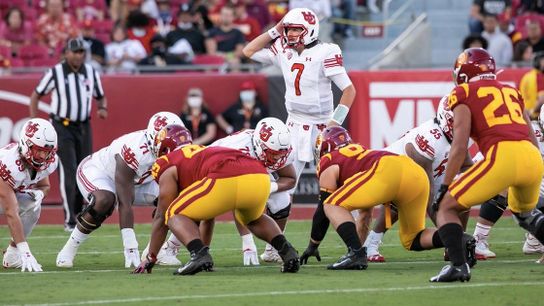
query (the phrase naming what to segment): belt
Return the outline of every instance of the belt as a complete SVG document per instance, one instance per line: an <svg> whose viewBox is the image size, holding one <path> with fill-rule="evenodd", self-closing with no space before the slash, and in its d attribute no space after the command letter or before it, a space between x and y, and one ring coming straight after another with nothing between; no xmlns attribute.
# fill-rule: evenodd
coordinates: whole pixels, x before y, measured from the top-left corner
<svg viewBox="0 0 544 306"><path fill-rule="evenodd" d="M72 121L68 118L64 118L54 114L50 114L50 118L53 120L58 122L65 126L79 126L88 122L88 119L84 121Z"/></svg>

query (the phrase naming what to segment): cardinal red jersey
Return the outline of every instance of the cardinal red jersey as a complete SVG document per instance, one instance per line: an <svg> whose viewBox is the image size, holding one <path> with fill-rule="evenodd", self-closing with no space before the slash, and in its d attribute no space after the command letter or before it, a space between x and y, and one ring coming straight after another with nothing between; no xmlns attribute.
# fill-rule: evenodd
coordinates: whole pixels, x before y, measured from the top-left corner
<svg viewBox="0 0 544 306"><path fill-rule="evenodd" d="M519 91L509 85L503 84L495 80L479 80L479 81L463 84L453 89L449 96L449 105L452 110L457 106L461 104L465 104L469 107L471 114L471 137L478 145L481 151L485 154L491 146L501 141L517 141L526 140L530 141L528 124L523 117L524 104L523 99Z"/></svg>
<svg viewBox="0 0 544 306"><path fill-rule="evenodd" d="M196 145L188 145L167 155L163 156L156 160L152 170L152 175L158 183L161 174L171 166L177 167L178 181L180 191L195 182L205 178L226 178L250 174L267 174L265 167L258 161L238 150L220 147L207 147Z"/></svg>
<svg viewBox="0 0 544 306"><path fill-rule="evenodd" d="M369 150L358 144L351 144L347 146L331 152L322 156L317 170L318 176L329 167L333 165L338 165L340 169L340 173L338 182L338 186L343 185L346 180L356 174L356 173L363 172L369 169L384 156L396 156L399 154L378 150Z"/></svg>

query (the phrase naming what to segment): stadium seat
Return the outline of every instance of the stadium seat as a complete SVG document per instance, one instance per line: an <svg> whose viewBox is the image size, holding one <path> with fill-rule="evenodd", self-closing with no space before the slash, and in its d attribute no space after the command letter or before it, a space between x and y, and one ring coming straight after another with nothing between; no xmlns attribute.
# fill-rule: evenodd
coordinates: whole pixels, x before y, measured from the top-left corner
<svg viewBox="0 0 544 306"><path fill-rule="evenodd" d="M23 46L19 51L19 58L21 58L25 63L25 64L29 62L29 61L41 59L48 59L49 57L49 50L47 47L40 45L35 44L33 45Z"/></svg>
<svg viewBox="0 0 544 306"><path fill-rule="evenodd" d="M30 67L51 67L59 63L59 60L55 58L48 58L44 59L37 59L33 60L25 61L25 66Z"/></svg>
<svg viewBox="0 0 544 306"><path fill-rule="evenodd" d="M192 63L195 65L221 65L225 63L225 61L223 57L215 55L210 55L205 54L201 55L195 55Z"/></svg>
<svg viewBox="0 0 544 306"><path fill-rule="evenodd" d="M111 20L104 20L100 21L97 20L93 21L93 25L95 32L96 37L102 41L103 43L107 43L111 41L111 38L110 38L113 27L113 21Z"/></svg>
<svg viewBox="0 0 544 306"><path fill-rule="evenodd" d="M1 58L10 59L12 57L11 48L10 48L6 46L0 46L0 56Z"/></svg>
<svg viewBox="0 0 544 306"><path fill-rule="evenodd" d="M13 7L17 7L21 9L22 10L27 7L27 5L26 0L4 0L0 1L0 11L5 12L10 8Z"/></svg>

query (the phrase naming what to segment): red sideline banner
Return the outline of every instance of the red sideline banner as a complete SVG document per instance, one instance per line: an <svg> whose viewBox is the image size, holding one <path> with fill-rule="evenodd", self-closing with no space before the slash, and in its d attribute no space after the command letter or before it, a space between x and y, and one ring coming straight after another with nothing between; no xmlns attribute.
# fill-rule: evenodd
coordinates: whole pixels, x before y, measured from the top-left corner
<svg viewBox="0 0 544 306"><path fill-rule="evenodd" d="M451 70L415 70L405 71L358 71L349 73L357 91L356 99L349 113L349 128L353 138L364 145L374 149L380 149L392 143L410 129L434 117L439 100L453 89L454 85ZM518 69L508 69L498 75L499 80L517 87L523 75L528 70Z"/></svg>
<svg viewBox="0 0 544 306"><path fill-rule="evenodd" d="M248 80L252 80L256 83L259 96L267 102L268 92L265 76L252 74L215 75L207 74L162 74L160 75L131 75L103 76L102 81L108 102L109 116L105 121L94 117L92 121L94 151L106 146L114 139L126 133L146 128L148 119L157 111L169 111L179 114L183 107L188 89L192 87L198 87L203 90L204 98L206 104L214 114L222 112L238 99L241 83ZM24 76L4 77L0 78L0 147L17 140L21 126L28 118L29 110L28 106L31 93L37 85L41 76ZM51 192L46 199L46 203L61 203L56 174L51 178L52 184ZM43 99L40 104L40 117L48 118L50 95ZM92 116L96 115L96 106L94 106Z"/></svg>

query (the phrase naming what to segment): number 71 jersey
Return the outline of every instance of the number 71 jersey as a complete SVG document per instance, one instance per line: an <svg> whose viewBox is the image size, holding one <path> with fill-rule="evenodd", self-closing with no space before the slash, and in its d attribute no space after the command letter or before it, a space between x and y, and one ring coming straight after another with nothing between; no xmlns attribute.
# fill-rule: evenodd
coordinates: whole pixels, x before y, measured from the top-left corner
<svg viewBox="0 0 544 306"><path fill-rule="evenodd" d="M335 44L325 43L318 43L310 48L305 48L300 54L292 48L284 48L281 42L281 39L277 39L269 48L258 51L250 58L256 61L266 64L272 64L280 68L284 78L286 89L285 98L286 104L286 108L289 114L293 114L305 120L313 122L323 122L331 118L333 110L333 96L329 77L346 72L343 66L343 58L339 46Z"/></svg>

